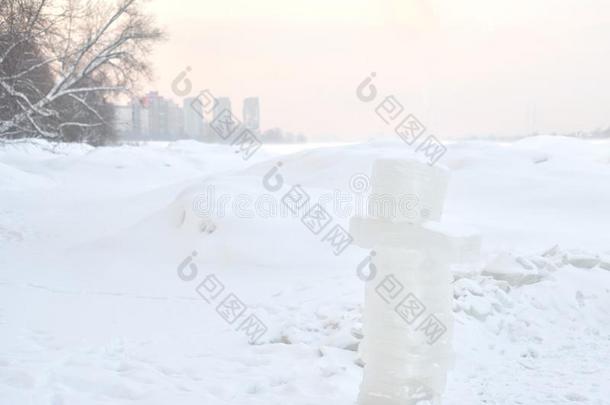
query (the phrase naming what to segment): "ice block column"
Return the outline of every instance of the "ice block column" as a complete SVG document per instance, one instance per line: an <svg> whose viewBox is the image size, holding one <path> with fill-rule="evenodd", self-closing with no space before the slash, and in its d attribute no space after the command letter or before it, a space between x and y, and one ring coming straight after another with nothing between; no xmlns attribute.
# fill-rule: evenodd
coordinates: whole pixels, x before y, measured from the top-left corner
<svg viewBox="0 0 610 405"><path fill-rule="evenodd" d="M367 282L365 289L365 301L363 317L363 340L360 346L360 354L365 366L358 401L359 405L390 405L439 404L445 385L447 372L451 364L452 300L452 277L449 270L450 260L457 259L466 244L477 249L477 240L452 237L441 229L439 225L448 182L448 171L415 161L383 159L375 162L371 178L371 192L367 217L353 217L350 223L350 232L358 245L376 251L371 261L376 270L375 277ZM392 209L388 202L397 203L396 209Z"/></svg>

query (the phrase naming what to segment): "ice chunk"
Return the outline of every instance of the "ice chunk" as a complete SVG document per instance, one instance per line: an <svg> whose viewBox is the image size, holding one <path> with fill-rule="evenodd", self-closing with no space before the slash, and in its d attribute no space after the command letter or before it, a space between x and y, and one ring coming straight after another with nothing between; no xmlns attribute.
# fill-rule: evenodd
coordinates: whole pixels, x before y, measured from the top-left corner
<svg viewBox="0 0 610 405"><path fill-rule="evenodd" d="M514 286L536 283L542 279L546 273L541 272L531 261L521 256L516 256L511 253L503 252L488 264L481 274L490 276L498 280L503 280Z"/></svg>

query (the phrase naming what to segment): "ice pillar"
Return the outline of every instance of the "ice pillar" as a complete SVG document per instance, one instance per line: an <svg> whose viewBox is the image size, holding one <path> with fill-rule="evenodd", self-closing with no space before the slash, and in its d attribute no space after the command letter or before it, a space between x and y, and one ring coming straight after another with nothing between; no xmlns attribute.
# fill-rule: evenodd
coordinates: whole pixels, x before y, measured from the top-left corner
<svg viewBox="0 0 610 405"><path fill-rule="evenodd" d="M436 222L440 222L448 181L448 174L446 170L414 161L384 159L375 162L371 178L371 191L367 217L353 217L350 224L350 232L359 246L375 250L371 261L377 273L366 285L363 319L363 340L360 347L360 354L365 364L358 402L361 405L388 405L439 404L445 385L447 373L451 363L452 307L452 279L449 269L450 262L459 252L457 240L441 230Z"/></svg>

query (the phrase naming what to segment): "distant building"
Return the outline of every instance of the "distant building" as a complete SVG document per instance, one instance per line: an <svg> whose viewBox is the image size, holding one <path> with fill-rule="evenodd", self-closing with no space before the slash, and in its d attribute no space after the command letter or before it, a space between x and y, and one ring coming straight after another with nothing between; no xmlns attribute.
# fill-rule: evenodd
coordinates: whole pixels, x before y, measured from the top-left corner
<svg viewBox="0 0 610 405"><path fill-rule="evenodd" d="M138 140L144 140L149 138L150 127L149 122L149 112L148 107L143 100L133 100L131 104L132 108L132 115L133 129L131 138Z"/></svg>
<svg viewBox="0 0 610 405"><path fill-rule="evenodd" d="M171 140L176 140L184 138L184 122L183 111L174 101L166 100L167 116L167 126L166 131L167 137Z"/></svg>
<svg viewBox="0 0 610 405"><path fill-rule="evenodd" d="M197 139L199 140L203 139L204 131L203 111L201 103L193 103L197 98L186 98L183 102L184 126L184 133L187 138Z"/></svg>
<svg viewBox="0 0 610 405"><path fill-rule="evenodd" d="M166 132L167 124L166 126L167 116L166 106L164 101L157 92L150 92L143 98L142 103L146 106L146 110L148 113L148 133L146 138L153 140L157 140L162 139L162 135Z"/></svg>
<svg viewBox="0 0 610 405"><path fill-rule="evenodd" d="M114 113L114 127L117 134L120 138L128 138L132 137L133 133L133 118L132 109L131 105L119 105L115 106Z"/></svg>
<svg viewBox="0 0 610 405"><path fill-rule="evenodd" d="M225 97L219 97L215 100L218 102L214 105L213 112L213 118L215 119L225 110L229 110L227 111L231 112L231 103L229 98Z"/></svg>
<svg viewBox="0 0 610 405"><path fill-rule="evenodd" d="M231 104L230 99L226 97L217 97L213 110L213 118L210 124L210 131L209 133L210 137L209 141L214 142L227 143L229 142L230 134L233 129L232 127L235 122L232 117Z"/></svg>
<svg viewBox="0 0 610 405"><path fill-rule="evenodd" d="M183 122L182 111L175 103L161 96L156 92L149 92L140 102L144 108L140 108L140 114L148 114L148 123L146 132L142 131L143 138L151 140L174 140L179 139L182 135Z"/></svg>
<svg viewBox="0 0 610 405"><path fill-rule="evenodd" d="M243 109L243 123L245 127L253 131L259 132L260 128L260 112L259 101L258 97L250 97L245 99L244 98Z"/></svg>

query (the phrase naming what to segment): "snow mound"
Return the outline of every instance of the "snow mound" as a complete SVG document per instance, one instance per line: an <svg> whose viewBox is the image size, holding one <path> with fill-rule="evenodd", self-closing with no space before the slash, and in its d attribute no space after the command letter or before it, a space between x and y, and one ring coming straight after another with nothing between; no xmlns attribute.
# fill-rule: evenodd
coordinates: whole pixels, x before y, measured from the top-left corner
<svg viewBox="0 0 610 405"><path fill-rule="evenodd" d="M56 184L53 180L41 175L29 173L24 171L0 162L0 190L9 190L14 191L36 189L46 189L51 188Z"/></svg>

